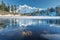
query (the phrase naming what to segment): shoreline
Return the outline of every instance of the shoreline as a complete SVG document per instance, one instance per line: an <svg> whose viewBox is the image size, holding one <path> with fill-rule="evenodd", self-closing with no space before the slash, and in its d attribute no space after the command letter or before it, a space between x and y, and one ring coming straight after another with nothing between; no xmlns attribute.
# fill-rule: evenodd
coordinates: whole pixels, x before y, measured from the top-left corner
<svg viewBox="0 0 60 40"><path fill-rule="evenodd" d="M0 15L0 18L16 18L27 19L60 19L60 17L58 16L25 16L17 15L13 15L9 14L11 15Z"/></svg>

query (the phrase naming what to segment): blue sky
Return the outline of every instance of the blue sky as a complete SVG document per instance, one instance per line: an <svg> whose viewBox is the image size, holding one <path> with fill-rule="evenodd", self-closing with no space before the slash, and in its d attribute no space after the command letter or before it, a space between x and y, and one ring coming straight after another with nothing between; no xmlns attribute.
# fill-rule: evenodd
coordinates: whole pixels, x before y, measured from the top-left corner
<svg viewBox="0 0 60 40"><path fill-rule="evenodd" d="M42 8L54 7L58 5L60 5L60 0L2 0L8 5L9 4L14 5L14 4L18 6L18 5L22 5L26 4L33 7ZM0 0L0 4L1 4L1 0Z"/></svg>

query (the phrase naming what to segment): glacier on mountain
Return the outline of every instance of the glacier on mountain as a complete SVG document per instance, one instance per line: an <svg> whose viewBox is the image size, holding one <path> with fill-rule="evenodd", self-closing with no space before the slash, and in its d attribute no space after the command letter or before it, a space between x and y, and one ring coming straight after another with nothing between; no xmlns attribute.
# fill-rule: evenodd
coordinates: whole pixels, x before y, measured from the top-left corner
<svg viewBox="0 0 60 40"><path fill-rule="evenodd" d="M27 5L19 5L19 6L16 12L24 14L25 13L31 13L38 10L42 10L44 9L33 7L31 7Z"/></svg>

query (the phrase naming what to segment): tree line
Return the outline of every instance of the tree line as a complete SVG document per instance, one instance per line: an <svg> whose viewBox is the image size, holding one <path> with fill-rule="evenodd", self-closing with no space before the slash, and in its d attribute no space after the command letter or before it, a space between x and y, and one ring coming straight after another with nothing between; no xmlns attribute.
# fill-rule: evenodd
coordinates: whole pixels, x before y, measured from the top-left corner
<svg viewBox="0 0 60 40"><path fill-rule="evenodd" d="M9 3L6 7L6 3L5 5L4 1L1 1L0 10L9 12L10 11L10 7L12 12L16 10L16 8L17 10L16 5L9 5Z"/></svg>

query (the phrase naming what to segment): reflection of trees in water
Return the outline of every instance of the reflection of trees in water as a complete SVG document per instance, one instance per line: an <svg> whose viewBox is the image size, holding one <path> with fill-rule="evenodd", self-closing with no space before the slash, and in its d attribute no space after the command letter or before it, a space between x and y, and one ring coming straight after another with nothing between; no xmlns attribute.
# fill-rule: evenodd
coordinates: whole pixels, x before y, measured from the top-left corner
<svg viewBox="0 0 60 40"><path fill-rule="evenodd" d="M0 27L5 28L6 28L6 23L0 23Z"/></svg>
<svg viewBox="0 0 60 40"><path fill-rule="evenodd" d="M30 28L29 26L25 28L29 28L24 30L26 31L23 31L22 33L24 37L22 37L22 40L41 40L47 40L47 39L41 36L40 35L39 33L40 31L39 32L40 28L39 27L41 26L35 25L37 26L30 25ZM12 39L19 40L21 40L20 37L22 36L17 33L16 36L17 34L17 39L15 35ZM10 20L6 21L8 20L5 20L5 24L6 22L10 23ZM12 18L12 22L14 26L14 20ZM34 29L34 27L35 27L35 28ZM33 32L33 33L32 34L32 32ZM39 36L38 37L38 35L39 35Z"/></svg>
<svg viewBox="0 0 60 40"><path fill-rule="evenodd" d="M58 20L56 20L56 24L59 24L60 26L60 19Z"/></svg>
<svg viewBox="0 0 60 40"><path fill-rule="evenodd" d="M10 23L10 19L0 19L0 27L5 28L6 28L7 24L9 27ZM15 22L12 18L11 21L12 27L16 27L14 26L17 25L16 19Z"/></svg>
<svg viewBox="0 0 60 40"><path fill-rule="evenodd" d="M6 20L4 19L0 19L0 27L2 28L6 28Z"/></svg>

